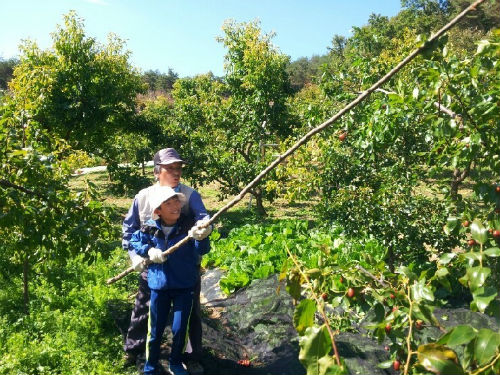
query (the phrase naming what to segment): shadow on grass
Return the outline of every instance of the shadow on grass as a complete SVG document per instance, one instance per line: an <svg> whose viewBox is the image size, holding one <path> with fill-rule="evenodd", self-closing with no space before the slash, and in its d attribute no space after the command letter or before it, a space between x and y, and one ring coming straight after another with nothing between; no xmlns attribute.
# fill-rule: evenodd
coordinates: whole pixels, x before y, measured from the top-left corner
<svg viewBox="0 0 500 375"><path fill-rule="evenodd" d="M108 301L107 302L107 309L108 313L122 337L124 342L126 336L130 321L131 314L133 306L128 302L123 300L113 299Z"/></svg>

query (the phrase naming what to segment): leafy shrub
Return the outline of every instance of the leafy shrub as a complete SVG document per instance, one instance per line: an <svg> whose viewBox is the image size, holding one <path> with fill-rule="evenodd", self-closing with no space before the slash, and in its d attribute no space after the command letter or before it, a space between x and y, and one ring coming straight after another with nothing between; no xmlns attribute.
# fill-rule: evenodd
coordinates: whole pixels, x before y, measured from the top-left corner
<svg viewBox="0 0 500 375"><path fill-rule="evenodd" d="M122 342L116 324L122 314L128 315L127 291L123 283L110 286L106 285L106 278L112 276L116 268L126 267L123 251L117 248L106 262L99 254L92 263L87 263L83 255L71 259L65 268L54 269L50 278L40 277L34 280L29 314L20 316L19 311L12 309L12 305L4 305L4 300L12 300L12 295L18 294L9 289L0 295L2 308L0 308L0 350L2 354L0 361L0 374L115 374L121 360Z"/></svg>
<svg viewBox="0 0 500 375"><path fill-rule="evenodd" d="M380 241L391 250L388 262L394 264L400 263L409 264L413 262L422 264L428 261L430 254L428 249L433 249L437 252L443 252L457 244L456 240L443 232L442 227L446 224L447 211L444 203L437 200L398 191L386 186L376 191L369 188L359 188L352 186L326 192L318 209L323 219L342 223L348 235L357 237L371 235Z"/></svg>
<svg viewBox="0 0 500 375"><path fill-rule="evenodd" d="M219 267L226 270L226 274L220 281L221 288L227 295L247 285L254 279L265 278L280 271L288 257L287 249L294 254L309 268L316 268L323 265L330 261L347 266L354 262L367 262L365 258L370 257L370 261L379 262L385 257L386 249L377 240L365 238L359 239L349 239L344 237L343 228L334 225L320 228L309 228L308 221L292 220L284 220L273 224L265 225L259 224L247 225L231 230L227 238L221 239L217 232L212 233L212 251L203 258L202 267Z"/></svg>

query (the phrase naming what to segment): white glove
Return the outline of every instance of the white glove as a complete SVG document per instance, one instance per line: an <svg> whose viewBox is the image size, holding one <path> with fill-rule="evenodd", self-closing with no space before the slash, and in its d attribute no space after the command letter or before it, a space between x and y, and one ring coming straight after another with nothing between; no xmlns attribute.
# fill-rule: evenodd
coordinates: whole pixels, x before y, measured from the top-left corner
<svg viewBox="0 0 500 375"><path fill-rule="evenodd" d="M205 228L200 228L200 226L207 222L210 219L204 219L196 222L195 226L194 226L189 230L188 234L194 238L196 240L200 241L204 239L209 236L212 231L212 225L210 225Z"/></svg>
<svg viewBox="0 0 500 375"><path fill-rule="evenodd" d="M135 270L133 271L141 272L143 271L145 267L144 264L144 258L138 255L134 255L131 259L133 269Z"/></svg>
<svg viewBox="0 0 500 375"><path fill-rule="evenodd" d="M155 248L151 248L148 252L149 259L154 263L163 263L165 260L165 258L161 249Z"/></svg>

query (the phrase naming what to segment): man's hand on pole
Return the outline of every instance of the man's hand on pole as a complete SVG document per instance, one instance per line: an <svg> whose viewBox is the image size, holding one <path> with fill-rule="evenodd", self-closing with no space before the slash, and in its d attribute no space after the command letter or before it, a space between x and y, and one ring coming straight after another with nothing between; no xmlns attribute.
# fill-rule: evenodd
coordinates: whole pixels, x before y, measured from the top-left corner
<svg viewBox="0 0 500 375"><path fill-rule="evenodd" d="M150 260L154 263L162 263L164 262L166 258L163 254L162 250L157 248L156 248L152 247L154 248L149 249L148 254Z"/></svg>

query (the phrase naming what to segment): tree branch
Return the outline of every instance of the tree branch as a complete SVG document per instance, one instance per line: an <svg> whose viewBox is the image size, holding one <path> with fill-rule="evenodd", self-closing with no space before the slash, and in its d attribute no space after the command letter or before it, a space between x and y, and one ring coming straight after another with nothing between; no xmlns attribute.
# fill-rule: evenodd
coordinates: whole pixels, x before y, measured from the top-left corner
<svg viewBox="0 0 500 375"><path fill-rule="evenodd" d="M12 183L11 182L4 179L0 179L0 186L2 186L8 188L13 188L17 190L21 191L27 194L32 195L44 200L47 200L47 197L42 194L29 189L19 185Z"/></svg>
<svg viewBox="0 0 500 375"><path fill-rule="evenodd" d="M252 164L253 163L249 156L243 151L239 149L237 149L238 152L248 164ZM249 152L249 147L247 147L246 152Z"/></svg>
<svg viewBox="0 0 500 375"><path fill-rule="evenodd" d="M389 285L383 281L384 280L378 278L372 274L360 265L356 265L355 268L359 270L375 281L379 283L382 286L387 288Z"/></svg>

